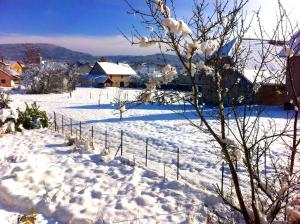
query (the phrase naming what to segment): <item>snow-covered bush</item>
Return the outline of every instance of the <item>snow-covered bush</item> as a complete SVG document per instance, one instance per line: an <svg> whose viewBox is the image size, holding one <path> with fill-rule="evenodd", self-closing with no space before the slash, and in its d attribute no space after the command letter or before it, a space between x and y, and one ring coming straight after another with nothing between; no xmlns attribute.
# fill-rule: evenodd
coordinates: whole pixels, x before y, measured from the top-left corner
<svg viewBox="0 0 300 224"><path fill-rule="evenodd" d="M9 108L9 104L11 101L10 97L9 96L9 95L4 92L0 91L0 109L5 108Z"/></svg>
<svg viewBox="0 0 300 224"><path fill-rule="evenodd" d="M41 111L39 107L37 105L35 101L30 107L27 103L26 106L26 108L24 112L19 109L17 110L19 116L16 123L17 129L19 129L20 130L23 126L23 128L28 129L45 128L49 126L49 120L45 111Z"/></svg>
<svg viewBox="0 0 300 224"><path fill-rule="evenodd" d="M18 116L15 110L11 109L10 108L9 104L11 101L8 94L4 93L5 92L0 92L0 134L10 133L15 131L15 123Z"/></svg>
<svg viewBox="0 0 300 224"><path fill-rule="evenodd" d="M64 145L65 144L67 146L73 146L76 142L77 139L76 136L69 135L67 136L66 136Z"/></svg>
<svg viewBox="0 0 300 224"><path fill-rule="evenodd" d="M94 151L96 147L95 146L93 142L90 138L83 138L79 139L76 139L74 146L74 151L78 151L80 153L84 153Z"/></svg>
<svg viewBox="0 0 300 224"><path fill-rule="evenodd" d="M105 162L110 161L112 158L111 152L109 148L105 148L101 151L100 156L100 161Z"/></svg>
<svg viewBox="0 0 300 224"><path fill-rule="evenodd" d="M68 67L66 64L50 62L52 63L48 63L32 67L25 72L22 76L22 83L27 89L31 93L39 94L42 93L60 93L74 90L76 85L77 79L77 67Z"/></svg>
<svg viewBox="0 0 300 224"><path fill-rule="evenodd" d="M0 134L10 133L15 131L15 123L18 117L18 115L15 110L8 108L2 108L4 109L0 109Z"/></svg>

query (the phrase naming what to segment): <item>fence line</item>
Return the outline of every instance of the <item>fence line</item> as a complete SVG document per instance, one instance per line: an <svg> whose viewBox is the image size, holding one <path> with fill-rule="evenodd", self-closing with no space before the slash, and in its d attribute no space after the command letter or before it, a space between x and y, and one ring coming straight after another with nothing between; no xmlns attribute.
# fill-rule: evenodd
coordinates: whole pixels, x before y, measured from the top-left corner
<svg viewBox="0 0 300 224"><path fill-rule="evenodd" d="M188 181L193 177L184 176L184 172L180 172L180 170L188 170L193 160L197 153L190 153L184 152L178 147L175 151L168 150L164 147L158 144L160 142L148 137L144 138L138 138L134 133L133 135L128 132L123 131L120 127L120 133L110 132L105 127L105 129L80 121L75 120L59 113L53 112L53 114L49 114L54 124L54 130L60 132L64 135L76 135L76 137L80 139L85 138L89 138L95 146L100 146L100 150L107 149L111 150L111 154L117 156L118 154L132 162L140 164L150 169L157 171L163 175L165 180L166 177L179 180ZM195 175L199 175L202 168L197 168L197 164L194 161L193 170L188 172L195 172ZM224 169L223 165L220 170L222 173L222 180L220 184L223 189L223 184L225 176L223 178ZM192 158L180 158L183 156L189 156Z"/></svg>

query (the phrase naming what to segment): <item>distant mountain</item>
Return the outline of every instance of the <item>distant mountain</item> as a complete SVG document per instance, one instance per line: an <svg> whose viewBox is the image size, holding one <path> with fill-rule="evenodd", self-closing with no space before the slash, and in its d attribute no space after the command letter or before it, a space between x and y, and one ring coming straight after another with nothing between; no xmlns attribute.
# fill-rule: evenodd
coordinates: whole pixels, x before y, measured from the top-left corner
<svg viewBox="0 0 300 224"><path fill-rule="evenodd" d="M46 60L64 61L71 62L79 60L87 61L91 61L95 59L95 57L89 54L84 53L71 50L70 50L66 48L51 44L0 44L0 55L11 60L22 60L24 57L24 52L26 48L26 45L29 45L35 48L39 48L41 52L41 56Z"/></svg>
<svg viewBox="0 0 300 224"><path fill-rule="evenodd" d="M89 54L71 50L63 47L51 44L33 43L31 46L35 48L39 48L41 51L41 55L44 60L61 61L73 63L77 61L86 62L93 64L98 60L99 60L100 56L94 56ZM153 54L155 55L139 56L126 56L122 55L118 56L107 56L108 60L114 62L125 62L129 64L147 63L162 64L168 63L169 64L176 65L180 63L176 56L168 54L163 55L159 54ZM0 55L10 60L22 60L24 57L24 53L27 44L0 44Z"/></svg>

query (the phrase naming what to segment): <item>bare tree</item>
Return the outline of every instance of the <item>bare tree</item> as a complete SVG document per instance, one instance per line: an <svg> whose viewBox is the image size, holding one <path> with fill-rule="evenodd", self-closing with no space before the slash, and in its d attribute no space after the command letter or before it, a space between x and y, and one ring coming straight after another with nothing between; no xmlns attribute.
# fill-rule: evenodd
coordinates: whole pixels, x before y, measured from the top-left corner
<svg viewBox="0 0 300 224"><path fill-rule="evenodd" d="M26 64L31 65L37 65L41 63L41 49L33 46L34 45L28 44L24 44L24 49L25 47L24 54L24 59L23 59Z"/></svg>
<svg viewBox="0 0 300 224"><path fill-rule="evenodd" d="M288 115L285 124L279 125L270 117L267 122L261 117L265 114L264 107L252 105L262 83L268 83L270 80L264 78L264 72L268 71L278 85L286 73L288 83L293 83L291 72L286 70L286 61L278 56L272 48L277 48L276 44L269 43L280 39L283 33L291 35L295 27L290 27L290 33L285 29L288 19L287 15L279 3L279 11L278 22L273 35L268 36L271 42L265 40L266 34L260 22L258 11L257 18L259 25L257 35L261 49L257 59L258 66L253 76L253 89L242 89L241 76L244 72L251 55L251 46L247 47L243 46L243 39L251 24L253 17L247 25L247 16L243 11L249 0L218 1L194 0L190 18L182 20L177 17L175 5L173 0L145 0L148 9L143 10L137 9L129 1L125 0L130 9L130 13L139 17L142 24L151 32L145 37L134 27L132 36L122 35L133 44L137 44L141 47L157 46L162 52L173 52L179 59L182 66L182 73L169 64L164 67L164 75L148 82L146 90L138 97L142 101L154 101L161 102L170 96L177 99L168 101L170 103L182 100L192 105L198 117L200 122L196 122L186 117L190 124L201 132L209 133L218 146L216 152L229 168L232 185L223 188L217 185L215 190L229 207L242 215L245 223L271 223L275 221L286 219L286 207L291 196L297 189L299 175L294 169L299 142L297 130L299 99L299 93L293 93L292 105L296 108L293 115ZM210 121L204 113L199 101L204 96L196 81L197 72L203 78L209 80L211 94L214 99L216 109L210 117L215 117L214 122ZM184 97L180 94L157 92L157 87L173 80L178 75L186 75L190 82L191 92ZM286 143L282 150L287 151L287 158L276 158L273 153L279 148L278 141ZM270 60L275 60L282 69L275 74L269 64ZM229 56L224 53L231 40L235 40ZM286 42L280 42L283 48ZM291 56L287 56L287 65ZM292 145L289 143L292 137ZM212 11L209 15L208 11Z"/></svg>

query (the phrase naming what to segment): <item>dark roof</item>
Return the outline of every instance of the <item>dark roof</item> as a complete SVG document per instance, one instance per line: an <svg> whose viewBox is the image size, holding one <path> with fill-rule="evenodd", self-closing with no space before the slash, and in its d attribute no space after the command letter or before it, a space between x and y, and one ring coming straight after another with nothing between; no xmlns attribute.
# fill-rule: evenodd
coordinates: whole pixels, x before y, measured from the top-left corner
<svg viewBox="0 0 300 224"><path fill-rule="evenodd" d="M96 83L103 84L107 82L112 82L107 76L103 75L102 75L97 78L95 80Z"/></svg>

